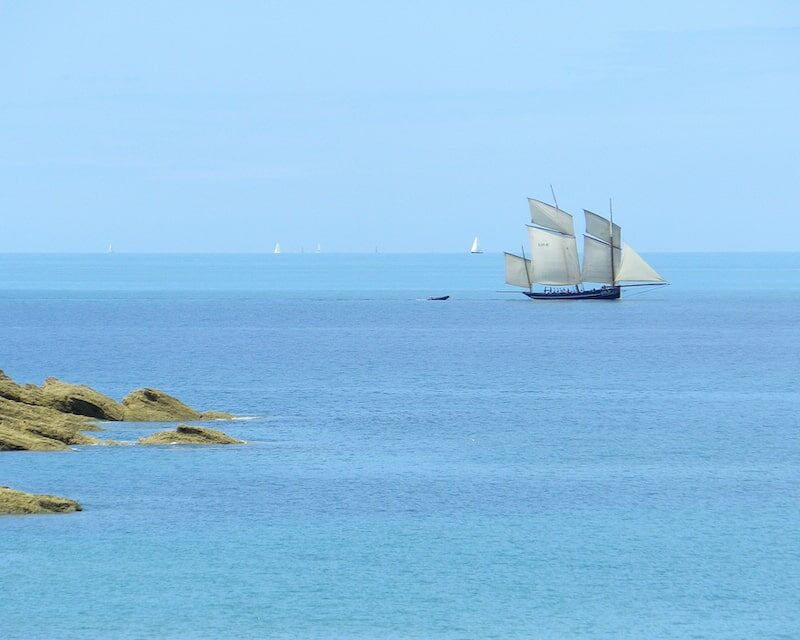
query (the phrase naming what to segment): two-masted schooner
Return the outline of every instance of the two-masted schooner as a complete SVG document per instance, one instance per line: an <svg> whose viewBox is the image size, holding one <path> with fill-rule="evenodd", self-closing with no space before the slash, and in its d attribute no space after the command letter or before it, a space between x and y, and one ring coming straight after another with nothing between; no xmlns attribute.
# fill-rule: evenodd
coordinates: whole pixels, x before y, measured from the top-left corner
<svg viewBox="0 0 800 640"><path fill-rule="evenodd" d="M613 213L608 219L584 209L586 224L584 243L583 266L579 265L577 246L572 215L550 204L529 198L531 222L527 227L532 259L514 254L505 253L505 283L527 289L523 293L531 299L565 300L596 299L611 300L620 298L622 286L663 285L667 283L645 260L628 245L622 242L620 225L613 223ZM543 285L543 289L534 291L534 285ZM584 287L585 283L593 283L592 289Z"/></svg>

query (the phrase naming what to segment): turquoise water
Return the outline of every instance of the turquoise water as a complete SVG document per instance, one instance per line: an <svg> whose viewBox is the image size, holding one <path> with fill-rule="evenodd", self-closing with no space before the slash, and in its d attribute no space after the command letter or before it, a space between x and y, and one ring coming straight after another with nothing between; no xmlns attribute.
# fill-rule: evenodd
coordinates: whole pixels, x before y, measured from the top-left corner
<svg viewBox="0 0 800 640"><path fill-rule="evenodd" d="M116 397L142 385L162 387L197 407L223 409L251 418L222 426L251 444L242 448L80 448L64 453L1 453L0 484L74 497L86 511L71 515L0 518L0 638L795 638L800 632L800 401L797 370L800 359L800 254L665 254L647 257L674 284L642 295L632 289L621 302L546 303L503 292L501 255L329 255L133 256L117 255L0 255L0 368L19 381L39 382L49 375L92 385ZM104 436L128 441L158 429L155 425L112 424ZM426 295L450 293L446 303L425 302Z"/></svg>

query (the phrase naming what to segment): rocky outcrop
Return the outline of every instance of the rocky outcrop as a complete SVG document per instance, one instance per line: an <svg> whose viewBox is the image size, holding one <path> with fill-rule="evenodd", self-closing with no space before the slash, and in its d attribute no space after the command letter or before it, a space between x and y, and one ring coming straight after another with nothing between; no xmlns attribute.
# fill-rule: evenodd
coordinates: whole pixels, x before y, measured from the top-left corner
<svg viewBox="0 0 800 640"><path fill-rule="evenodd" d="M83 510L81 505L73 500L54 496L31 494L0 486L0 515L44 514L51 513L69 513Z"/></svg>
<svg viewBox="0 0 800 640"><path fill-rule="evenodd" d="M121 405L112 399L86 386L66 383L49 377L41 388L31 384L19 385L0 370L0 399L22 406L52 410L53 415L70 415L102 420L121 420L123 413ZM82 429L89 430L93 429L92 422L84 421ZM0 418L5 414L0 406Z"/></svg>
<svg viewBox="0 0 800 640"><path fill-rule="evenodd" d="M100 430L93 420L112 421L176 422L182 420L209 420L232 419L232 415L221 412L198 412L163 391L147 388L133 392L124 398L122 404L88 386L65 383L49 377L41 387L28 384L20 385L0 370L0 451L51 451L68 449L70 445L103 444L120 444L107 440L99 440L81 433L88 430ZM0 514L67 513L83 509L77 502L56 496L30 494L0 486ZM172 444L243 444L245 443L216 430L179 424L174 431L164 431L140 440L143 445Z"/></svg>
<svg viewBox="0 0 800 640"><path fill-rule="evenodd" d="M98 442L95 438L85 435L82 431L96 428L85 418L61 413L51 408L16 402L5 397L0 397L0 451L17 450L36 450L41 451L66 449L67 445L80 444L94 444Z"/></svg>
<svg viewBox="0 0 800 640"><path fill-rule="evenodd" d="M158 432L149 436L139 439L138 443L142 445L166 445L179 444L202 445L227 444L245 444L245 442L234 438L220 431L202 427L183 425L178 425L176 429L167 431Z"/></svg>
<svg viewBox="0 0 800 640"><path fill-rule="evenodd" d="M118 421L173 422L188 420L216 420L233 418L230 414L219 412L198 412L163 391L147 388L133 392L124 398L122 404L90 387L62 382L54 378L48 378L42 386L20 385L0 371L0 451L28 450L47 451L66 449L71 445L102 444L116 444L110 441L94 439L82 432L101 429L94 420ZM211 434L221 433L207 430Z"/></svg>
<svg viewBox="0 0 800 640"><path fill-rule="evenodd" d="M63 382L53 378L47 378L40 390L41 404L61 412L83 416L98 420L113 421L123 421L124 410L122 406L111 398L85 385L77 385Z"/></svg>
<svg viewBox="0 0 800 640"><path fill-rule="evenodd" d="M122 403L124 410L124 420L142 422L174 422L184 420L194 421L203 420L232 419L232 415L220 412L199 412L186 405L172 396L160 390L151 388L145 388L133 392L123 398Z"/></svg>
<svg viewBox="0 0 800 640"><path fill-rule="evenodd" d="M0 398L4 398L13 401L28 404L40 404L41 395L39 388L34 385L20 385L0 370Z"/></svg>

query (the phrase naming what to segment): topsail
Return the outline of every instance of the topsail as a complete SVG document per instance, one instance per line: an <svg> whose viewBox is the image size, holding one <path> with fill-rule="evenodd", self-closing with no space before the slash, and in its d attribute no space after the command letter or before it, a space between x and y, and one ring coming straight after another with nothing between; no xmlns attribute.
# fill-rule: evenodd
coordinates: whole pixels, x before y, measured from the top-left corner
<svg viewBox="0 0 800 640"><path fill-rule="evenodd" d="M621 228L616 224L611 223L611 221L603 217L588 210L584 210L586 226L586 233L610 245L613 237L613 244L616 248L620 248L621 244Z"/></svg>
<svg viewBox="0 0 800 640"><path fill-rule="evenodd" d="M556 231L571 236L575 236L574 229L573 217L569 214L557 208L543 202L530 198L528 199L531 217L531 223L538 226L552 231Z"/></svg>

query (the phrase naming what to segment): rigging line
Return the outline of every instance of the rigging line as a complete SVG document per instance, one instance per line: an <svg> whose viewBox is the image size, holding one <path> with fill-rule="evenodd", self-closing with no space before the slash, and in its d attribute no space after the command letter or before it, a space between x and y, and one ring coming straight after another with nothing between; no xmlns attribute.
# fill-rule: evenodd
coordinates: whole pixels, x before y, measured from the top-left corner
<svg viewBox="0 0 800 640"><path fill-rule="evenodd" d="M650 293L657 289L659 285L652 285L647 288L637 292L626 295L625 299L631 299L631 298Z"/></svg>

